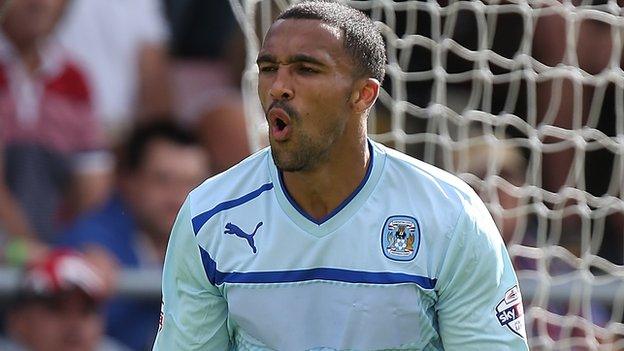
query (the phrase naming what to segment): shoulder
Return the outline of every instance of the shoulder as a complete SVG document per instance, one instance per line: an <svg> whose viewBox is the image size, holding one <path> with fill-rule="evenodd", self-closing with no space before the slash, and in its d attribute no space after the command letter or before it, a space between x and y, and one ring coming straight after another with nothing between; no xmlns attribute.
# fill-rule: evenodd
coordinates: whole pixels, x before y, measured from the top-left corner
<svg viewBox="0 0 624 351"><path fill-rule="evenodd" d="M482 201L471 187L458 177L446 171L392 149L383 146L379 146L386 154L385 171L384 175L386 184L404 196L410 197L412 203L417 203L433 212L432 215L438 217L442 216L447 221L455 222L470 208L482 205Z"/></svg>
<svg viewBox="0 0 624 351"><path fill-rule="evenodd" d="M187 200L191 217L195 221L198 216L202 216L202 225L214 215L222 210L239 206L259 196L273 188L268 166L270 155L268 147L252 155L226 171L210 178L193 190L189 195Z"/></svg>
<svg viewBox="0 0 624 351"><path fill-rule="evenodd" d="M445 260L452 262L463 257L469 259L463 263L477 264L478 260L486 256L493 262L487 267L476 267L482 269L504 266L503 254L504 246L497 227L484 203L472 188L458 177L448 172L393 150L386 148L387 158L385 166L385 182L399 188L391 190L400 201L406 199L412 209L416 210L423 225L423 233L428 236L429 250L438 254L434 259L442 268Z"/></svg>
<svg viewBox="0 0 624 351"><path fill-rule="evenodd" d="M446 171L393 150L388 150L388 167L395 172L402 174L417 190L418 201L423 202L425 207L429 209L431 218L441 223L439 227L446 227L446 238L450 244L462 247L473 246L475 250L470 250L475 256L488 247L493 249L501 246L502 240L495 223L486 206L476 192L466 183L456 176Z"/></svg>
<svg viewBox="0 0 624 351"><path fill-rule="evenodd" d="M470 194L474 193L470 187L462 180L456 176L444 170L395 150L384 146L380 146L384 150L387 155L387 166L400 173L413 179L426 184L439 186L441 190L452 190L464 194Z"/></svg>

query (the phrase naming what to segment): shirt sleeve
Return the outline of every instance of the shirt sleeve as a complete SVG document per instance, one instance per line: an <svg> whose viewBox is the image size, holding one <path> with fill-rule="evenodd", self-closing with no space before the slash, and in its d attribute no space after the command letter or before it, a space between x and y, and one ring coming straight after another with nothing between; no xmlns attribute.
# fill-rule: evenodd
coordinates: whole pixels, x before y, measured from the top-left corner
<svg viewBox="0 0 624 351"><path fill-rule="evenodd" d="M161 319L153 351L183 350L187 351L198 350L229 350L229 336L227 326L227 305L225 300L218 289L210 283L204 270L200 253L201 249L198 245L192 227L188 199L180 210L173 228L166 254L163 273L163 295Z"/></svg>
<svg viewBox="0 0 624 351"><path fill-rule="evenodd" d="M459 219L451 238L439 275L437 290L438 294L437 312L441 337L444 348L451 350L477 350L481 351L528 350L521 297L517 279L512 264L498 230L486 208L480 200L475 200L474 204L469 204Z"/></svg>

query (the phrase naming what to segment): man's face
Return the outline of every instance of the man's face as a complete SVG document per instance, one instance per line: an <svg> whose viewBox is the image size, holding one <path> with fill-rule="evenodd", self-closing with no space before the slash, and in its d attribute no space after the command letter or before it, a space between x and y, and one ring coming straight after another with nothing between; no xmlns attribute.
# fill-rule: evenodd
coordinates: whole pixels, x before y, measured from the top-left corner
<svg viewBox="0 0 624 351"><path fill-rule="evenodd" d="M54 27L61 15L66 5L66 0L12 0L7 6L2 23L2 26L7 35L19 45L26 43L31 43L51 33Z"/></svg>
<svg viewBox="0 0 624 351"><path fill-rule="evenodd" d="M352 112L349 107L349 99L352 93L354 82L354 70L352 60L343 46L343 34L339 29L316 20L287 19L275 21L268 33L258 56L259 76L258 92L269 126L269 139L274 160L279 170L291 172L313 170L328 159L331 151L339 143Z"/></svg>
<svg viewBox="0 0 624 351"><path fill-rule="evenodd" d="M14 336L31 351L95 351L103 334L103 321L91 300L80 291L76 291L50 301L44 301L32 302L15 312L11 318L8 326Z"/></svg>
<svg viewBox="0 0 624 351"><path fill-rule="evenodd" d="M179 209L189 191L199 184L208 175L208 164L203 150L198 146L189 146L178 144L162 139L155 139L148 144L145 154L145 158L137 171L133 174L128 176L125 191L130 197L131 205L141 227L147 234L162 239L167 237Z"/></svg>

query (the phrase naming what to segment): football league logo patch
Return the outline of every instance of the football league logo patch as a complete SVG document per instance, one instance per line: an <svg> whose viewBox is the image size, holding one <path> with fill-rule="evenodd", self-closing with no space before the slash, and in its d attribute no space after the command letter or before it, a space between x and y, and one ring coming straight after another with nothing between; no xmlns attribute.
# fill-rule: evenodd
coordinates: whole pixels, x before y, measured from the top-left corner
<svg viewBox="0 0 624 351"><path fill-rule="evenodd" d="M525 328L523 307L521 299L520 291L517 285L515 285L505 293L504 299L500 301L496 307L496 316L501 326L505 326L511 330L514 333L524 339L526 339L526 332Z"/></svg>
<svg viewBox="0 0 624 351"><path fill-rule="evenodd" d="M409 261L414 259L418 251L420 243L420 230L418 222L415 218L408 216L391 216L386 221L383 227L381 239L382 250L387 258L398 261Z"/></svg>

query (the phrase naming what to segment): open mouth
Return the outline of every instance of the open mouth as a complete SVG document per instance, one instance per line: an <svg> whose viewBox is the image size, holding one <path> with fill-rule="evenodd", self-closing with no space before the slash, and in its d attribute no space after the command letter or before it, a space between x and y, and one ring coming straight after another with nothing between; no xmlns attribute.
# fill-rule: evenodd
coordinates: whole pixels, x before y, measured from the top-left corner
<svg viewBox="0 0 624 351"><path fill-rule="evenodd" d="M291 130L290 121L290 117L283 109L275 108L270 110L268 114L270 127L270 133L274 140L279 141L284 141L288 139L290 135Z"/></svg>
<svg viewBox="0 0 624 351"><path fill-rule="evenodd" d="M278 130L281 131L285 129L287 125L281 118L277 118L275 123Z"/></svg>

